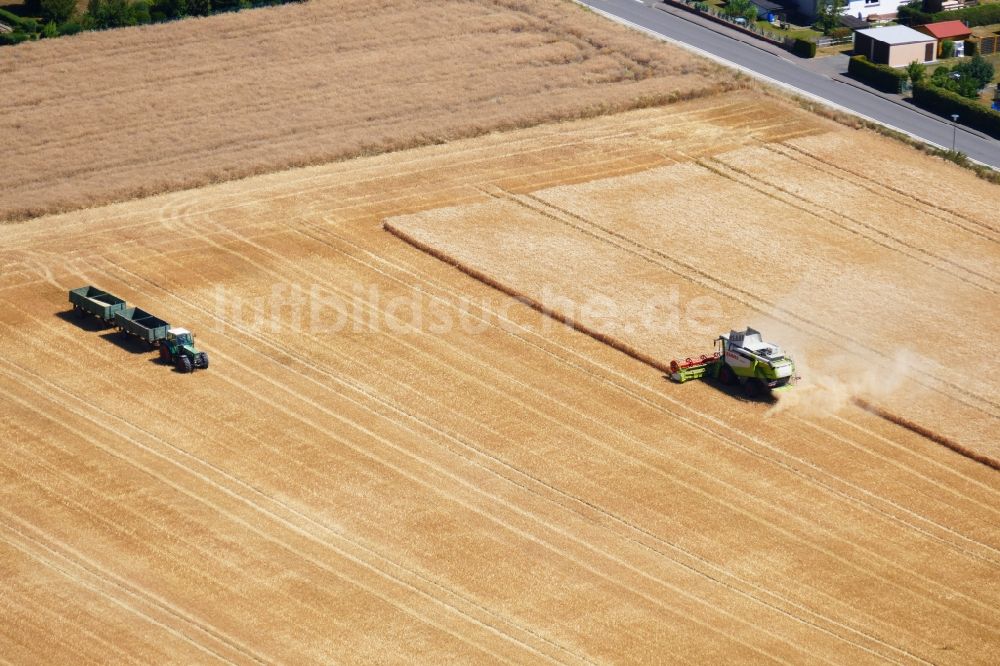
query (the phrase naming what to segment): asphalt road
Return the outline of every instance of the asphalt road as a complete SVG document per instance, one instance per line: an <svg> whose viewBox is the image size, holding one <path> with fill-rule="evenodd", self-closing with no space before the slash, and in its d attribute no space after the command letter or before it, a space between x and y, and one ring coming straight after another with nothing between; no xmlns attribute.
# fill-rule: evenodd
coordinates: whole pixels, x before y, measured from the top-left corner
<svg viewBox="0 0 1000 666"><path fill-rule="evenodd" d="M719 26L718 31L657 8L640 0L577 0L583 4L623 21L655 33L668 40L682 43L746 72L778 83L894 128L941 147L951 148L954 134L955 148L973 159L1000 169L1000 142L959 126L956 133L951 122L925 113L906 103L891 100L809 68L806 61L783 51L778 53L741 40L756 41Z"/></svg>

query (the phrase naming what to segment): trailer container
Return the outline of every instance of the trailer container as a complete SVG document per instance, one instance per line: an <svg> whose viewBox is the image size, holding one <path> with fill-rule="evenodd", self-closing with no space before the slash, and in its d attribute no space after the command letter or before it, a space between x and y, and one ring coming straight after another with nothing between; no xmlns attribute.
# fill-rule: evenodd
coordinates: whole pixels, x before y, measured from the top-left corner
<svg viewBox="0 0 1000 666"><path fill-rule="evenodd" d="M166 337L167 332L170 327L169 323L137 307L128 307L114 313L114 323L120 332L140 339L154 346L161 340Z"/></svg>
<svg viewBox="0 0 1000 666"><path fill-rule="evenodd" d="M68 296L75 312L81 316L88 313L106 322L112 322L115 314L126 307L125 300L90 285L70 290Z"/></svg>

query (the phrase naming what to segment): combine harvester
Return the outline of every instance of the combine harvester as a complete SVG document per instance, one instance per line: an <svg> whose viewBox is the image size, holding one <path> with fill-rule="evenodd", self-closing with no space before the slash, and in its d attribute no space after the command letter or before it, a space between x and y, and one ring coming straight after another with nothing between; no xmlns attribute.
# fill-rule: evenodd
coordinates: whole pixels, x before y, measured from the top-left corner
<svg viewBox="0 0 1000 666"><path fill-rule="evenodd" d="M716 340L717 351L710 355L702 355L696 359L688 358L683 361L672 360L670 366L670 378L679 384L692 379L708 377L719 380L724 385L742 385L747 397L760 397L767 391L780 391L790 389L796 379L794 362L776 345L762 341L761 333L749 327L745 331L732 331L728 334L722 334Z"/></svg>
<svg viewBox="0 0 1000 666"><path fill-rule="evenodd" d="M159 348L160 359L165 363L172 364L181 372L190 373L196 368L209 368L208 355L195 347L192 334L184 328L172 328L169 323L137 307L128 307L125 300L92 286L69 290L69 300L78 316L90 314L107 324L113 325L124 336L130 336L145 342L152 348Z"/></svg>

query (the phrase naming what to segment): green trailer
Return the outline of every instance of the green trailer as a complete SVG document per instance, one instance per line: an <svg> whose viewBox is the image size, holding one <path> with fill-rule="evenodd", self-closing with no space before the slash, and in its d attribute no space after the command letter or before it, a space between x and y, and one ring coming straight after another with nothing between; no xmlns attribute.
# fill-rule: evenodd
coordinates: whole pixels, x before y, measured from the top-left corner
<svg viewBox="0 0 1000 666"><path fill-rule="evenodd" d="M81 317L87 314L92 315L107 323L112 323L115 314L126 308L126 301L94 286L90 285L69 290L69 301L72 305L75 313Z"/></svg>
<svg viewBox="0 0 1000 666"><path fill-rule="evenodd" d="M146 342L151 346L156 346L159 341L165 338L170 327L169 323L137 307L126 307L114 313L114 324L123 335L134 337Z"/></svg>

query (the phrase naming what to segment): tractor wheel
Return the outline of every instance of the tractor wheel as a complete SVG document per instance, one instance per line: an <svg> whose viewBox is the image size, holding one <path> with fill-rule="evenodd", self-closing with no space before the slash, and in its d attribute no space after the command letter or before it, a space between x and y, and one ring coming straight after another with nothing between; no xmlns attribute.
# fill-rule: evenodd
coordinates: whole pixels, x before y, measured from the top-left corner
<svg viewBox="0 0 1000 666"><path fill-rule="evenodd" d="M744 392L747 397L753 399L759 398L763 393L765 388L761 381L752 377L744 385Z"/></svg>
<svg viewBox="0 0 1000 666"><path fill-rule="evenodd" d="M207 369L209 366L209 360L207 354L204 352L200 352L199 355L200 364L202 368Z"/></svg>
<svg viewBox="0 0 1000 666"><path fill-rule="evenodd" d="M730 366L723 364L719 372L719 376L720 382L724 385L731 386L737 384L737 378L734 372Z"/></svg>
<svg viewBox="0 0 1000 666"><path fill-rule="evenodd" d="M171 364L173 360L168 346L162 343L159 348L159 356L162 363L167 364Z"/></svg>
<svg viewBox="0 0 1000 666"><path fill-rule="evenodd" d="M183 373L188 373L192 372L192 365L191 361L188 357L183 355L179 355L176 359L176 366L177 370Z"/></svg>

